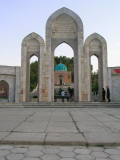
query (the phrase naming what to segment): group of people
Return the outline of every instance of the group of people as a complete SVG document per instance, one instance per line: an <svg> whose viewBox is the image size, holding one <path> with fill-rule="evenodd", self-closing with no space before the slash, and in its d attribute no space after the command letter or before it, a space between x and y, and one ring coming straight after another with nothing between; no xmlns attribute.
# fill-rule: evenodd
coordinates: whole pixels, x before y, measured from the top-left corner
<svg viewBox="0 0 120 160"><path fill-rule="evenodd" d="M102 90L102 94L103 102L105 102L107 100L109 103L111 101L110 96L110 90L108 86L106 88L106 92L104 88Z"/></svg>
<svg viewBox="0 0 120 160"><path fill-rule="evenodd" d="M62 98L62 102L64 102L65 91L63 90L61 93ZM67 92L67 100L69 103L70 96L69 92Z"/></svg>
<svg viewBox="0 0 120 160"><path fill-rule="evenodd" d="M102 96L103 102L107 101L110 102L111 101L110 96L110 90L108 86L106 87L106 91L103 87L102 90ZM62 98L62 102L64 102L65 92L63 89L61 93ZM70 99L70 95L68 91L67 93L67 101L71 100Z"/></svg>

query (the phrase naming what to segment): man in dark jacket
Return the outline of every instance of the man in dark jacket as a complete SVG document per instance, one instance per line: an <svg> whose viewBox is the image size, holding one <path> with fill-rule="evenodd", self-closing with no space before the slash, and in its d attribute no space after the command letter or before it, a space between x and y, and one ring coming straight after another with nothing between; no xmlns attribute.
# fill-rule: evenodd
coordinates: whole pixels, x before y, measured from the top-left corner
<svg viewBox="0 0 120 160"><path fill-rule="evenodd" d="M108 102L112 101L110 99L110 91L108 85L107 87L106 96L108 100Z"/></svg>
<svg viewBox="0 0 120 160"><path fill-rule="evenodd" d="M105 95L106 93L103 87L102 92L103 103L104 101L105 103Z"/></svg>

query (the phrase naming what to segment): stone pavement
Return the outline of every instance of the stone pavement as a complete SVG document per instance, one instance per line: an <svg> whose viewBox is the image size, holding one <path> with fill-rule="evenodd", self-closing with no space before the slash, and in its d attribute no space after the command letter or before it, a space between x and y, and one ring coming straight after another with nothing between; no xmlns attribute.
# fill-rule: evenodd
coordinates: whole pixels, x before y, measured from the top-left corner
<svg viewBox="0 0 120 160"><path fill-rule="evenodd" d="M27 144L32 145L42 144L47 145L85 145L89 146L96 145L120 145L120 108L0 108L0 144L19 144L23 145Z"/></svg>
<svg viewBox="0 0 120 160"><path fill-rule="evenodd" d="M0 145L0 160L120 160L120 147L94 147L76 146L50 146L32 145Z"/></svg>

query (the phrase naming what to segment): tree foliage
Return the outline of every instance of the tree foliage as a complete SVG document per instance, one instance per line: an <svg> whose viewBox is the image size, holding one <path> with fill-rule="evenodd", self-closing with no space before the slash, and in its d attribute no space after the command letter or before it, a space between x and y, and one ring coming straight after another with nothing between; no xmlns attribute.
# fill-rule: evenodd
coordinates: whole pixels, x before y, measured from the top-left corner
<svg viewBox="0 0 120 160"><path fill-rule="evenodd" d="M92 88L92 92L96 92L97 93L99 88L98 79L98 71L94 72L93 71L93 66L91 64L91 80Z"/></svg>
<svg viewBox="0 0 120 160"><path fill-rule="evenodd" d="M30 91L34 91L32 90L35 89L37 85L38 81L38 61L34 61L36 62L32 62L30 65Z"/></svg>

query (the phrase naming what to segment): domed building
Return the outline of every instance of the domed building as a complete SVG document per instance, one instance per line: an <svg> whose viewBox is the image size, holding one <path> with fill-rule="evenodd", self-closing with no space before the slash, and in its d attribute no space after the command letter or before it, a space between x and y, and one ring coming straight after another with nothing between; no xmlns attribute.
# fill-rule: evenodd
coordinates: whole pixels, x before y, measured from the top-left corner
<svg viewBox="0 0 120 160"><path fill-rule="evenodd" d="M66 85L71 83L71 72L68 72L67 69L66 65L62 64L63 63L59 63L55 68L54 77L54 85Z"/></svg>

